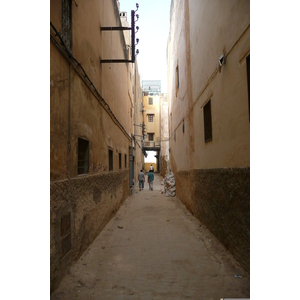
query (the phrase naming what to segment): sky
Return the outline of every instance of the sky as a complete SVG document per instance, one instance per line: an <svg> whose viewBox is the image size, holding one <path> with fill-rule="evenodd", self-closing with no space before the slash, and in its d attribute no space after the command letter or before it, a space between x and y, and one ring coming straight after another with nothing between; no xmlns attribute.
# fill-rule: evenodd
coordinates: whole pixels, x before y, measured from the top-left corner
<svg viewBox="0 0 300 300"><path fill-rule="evenodd" d="M120 10L127 12L127 20L131 26L131 10L136 10L136 3L138 3L139 7L136 13L140 16L136 24L139 28L139 30L136 34L136 38L139 38L139 42L135 49L139 49L139 53L136 58L137 60L141 80L161 80L162 88L162 93L167 93L167 43L169 31L170 19L170 6L171 0L120 0Z"/></svg>

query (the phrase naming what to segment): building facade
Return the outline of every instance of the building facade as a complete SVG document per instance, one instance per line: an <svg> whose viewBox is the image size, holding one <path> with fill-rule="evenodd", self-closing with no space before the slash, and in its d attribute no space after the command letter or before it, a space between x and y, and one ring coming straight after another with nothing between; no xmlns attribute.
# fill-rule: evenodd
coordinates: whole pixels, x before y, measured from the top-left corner
<svg viewBox="0 0 300 300"><path fill-rule="evenodd" d="M100 31L103 26L122 26L117 0L93 0L87 1L51 0L50 5L50 172L50 267L51 291L55 289L73 262L77 260L94 240L129 195L131 186L130 163L134 159L136 143L134 138L135 98L138 94L141 100L141 92L137 67L131 63L101 63L101 59L110 59L115 58L130 59L130 48L126 43L123 31Z"/></svg>
<svg viewBox="0 0 300 300"><path fill-rule="evenodd" d="M168 43L168 92L170 135L170 163L176 179L176 191L180 199L195 216L206 225L209 229L232 253L246 271L250 271L250 1L171 0L171 11L170 31Z"/></svg>
<svg viewBox="0 0 300 300"><path fill-rule="evenodd" d="M142 83L143 105L143 113L144 137L145 135L143 147L144 153L147 151L155 151L157 156L156 157L156 163L153 164L154 170L156 172L160 172L160 157L161 139L160 135L161 131L161 115L160 111L161 81L159 80L143 80ZM145 170L148 171L150 170L150 163L145 165Z"/></svg>

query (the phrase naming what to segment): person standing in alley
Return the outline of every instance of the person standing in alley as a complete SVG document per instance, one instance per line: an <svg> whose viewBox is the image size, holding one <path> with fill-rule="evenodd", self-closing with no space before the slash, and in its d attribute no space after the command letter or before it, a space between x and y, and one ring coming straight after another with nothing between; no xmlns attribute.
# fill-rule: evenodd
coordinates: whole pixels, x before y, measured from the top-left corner
<svg viewBox="0 0 300 300"><path fill-rule="evenodd" d="M152 163L150 167L150 172L154 172L154 167L153 169Z"/></svg>
<svg viewBox="0 0 300 300"><path fill-rule="evenodd" d="M148 174L148 180L149 186L149 190L153 191L153 187L154 175L153 171L150 171Z"/></svg>
<svg viewBox="0 0 300 300"><path fill-rule="evenodd" d="M139 191L144 188L145 176L143 172L143 170L141 170L138 175L139 185Z"/></svg>

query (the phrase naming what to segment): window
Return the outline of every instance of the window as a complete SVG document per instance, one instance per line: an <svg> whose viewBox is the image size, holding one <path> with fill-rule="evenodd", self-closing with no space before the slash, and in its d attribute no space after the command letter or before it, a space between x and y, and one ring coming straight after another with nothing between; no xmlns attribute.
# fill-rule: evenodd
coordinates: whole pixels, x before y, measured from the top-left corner
<svg viewBox="0 0 300 300"><path fill-rule="evenodd" d="M109 171L113 171L113 151L111 150L109 150Z"/></svg>
<svg viewBox="0 0 300 300"><path fill-rule="evenodd" d="M153 105L153 97L149 97L148 99L148 103L149 105Z"/></svg>
<svg viewBox="0 0 300 300"><path fill-rule="evenodd" d="M71 247L71 212L70 212L65 215L61 217L61 225L60 232L62 247L62 257L70 251Z"/></svg>
<svg viewBox="0 0 300 300"><path fill-rule="evenodd" d="M62 27L61 31L62 39L69 51L71 51L72 43L72 0L62 0Z"/></svg>
<svg viewBox="0 0 300 300"><path fill-rule="evenodd" d="M127 155L125 153L125 168L127 168Z"/></svg>
<svg viewBox="0 0 300 300"><path fill-rule="evenodd" d="M122 167L121 160L121 153L119 153L119 169L123 168Z"/></svg>
<svg viewBox="0 0 300 300"><path fill-rule="evenodd" d="M177 64L176 71L176 95L177 97L177 93L179 89L179 67Z"/></svg>
<svg viewBox="0 0 300 300"><path fill-rule="evenodd" d="M153 114L149 114L148 117L148 122L153 122L153 117L154 115Z"/></svg>
<svg viewBox="0 0 300 300"><path fill-rule="evenodd" d="M149 141L153 141L154 139L154 133L148 133L148 139Z"/></svg>
<svg viewBox="0 0 300 300"><path fill-rule="evenodd" d="M249 119L249 123L250 121L250 54L246 57L247 71L247 78L248 94L248 103Z"/></svg>
<svg viewBox="0 0 300 300"><path fill-rule="evenodd" d="M204 113L204 134L205 142L212 140L212 126L211 109L211 100L209 100L206 105L205 105L203 109Z"/></svg>
<svg viewBox="0 0 300 300"><path fill-rule="evenodd" d="M79 138L78 139L78 175L81 174L85 174L89 173L89 141Z"/></svg>

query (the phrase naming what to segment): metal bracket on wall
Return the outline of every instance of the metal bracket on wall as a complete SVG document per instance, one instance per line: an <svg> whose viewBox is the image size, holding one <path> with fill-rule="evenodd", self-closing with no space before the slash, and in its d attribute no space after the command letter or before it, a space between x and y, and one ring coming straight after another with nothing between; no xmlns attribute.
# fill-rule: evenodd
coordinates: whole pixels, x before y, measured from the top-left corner
<svg viewBox="0 0 300 300"><path fill-rule="evenodd" d="M138 49L135 53L135 47L138 43L140 39L136 39L137 44L135 44L135 23L138 20L139 16L138 14L136 15L135 14L139 7L139 3L136 3L137 10L131 10L131 27L100 27L101 32L102 31L118 31L131 30L131 56L131 60L125 59L101 59L100 57L100 63L128 63L130 62L135 63L135 59L136 55L140 52L139 51ZM138 19L135 21L135 15ZM139 30L139 28L137 25L137 30Z"/></svg>

